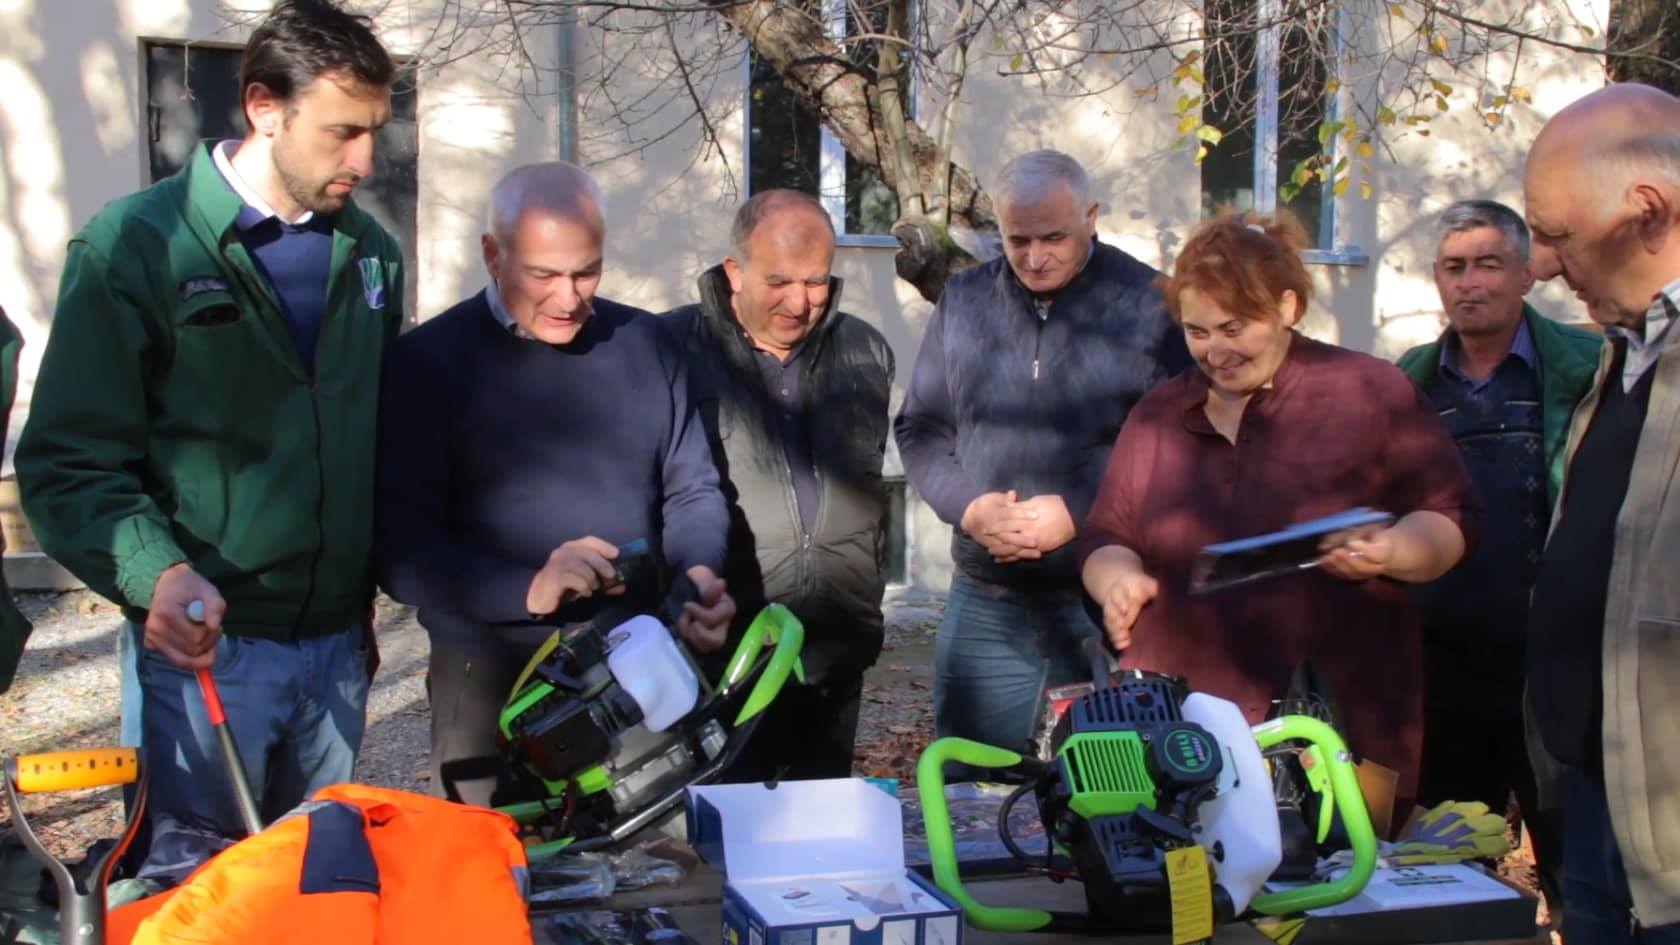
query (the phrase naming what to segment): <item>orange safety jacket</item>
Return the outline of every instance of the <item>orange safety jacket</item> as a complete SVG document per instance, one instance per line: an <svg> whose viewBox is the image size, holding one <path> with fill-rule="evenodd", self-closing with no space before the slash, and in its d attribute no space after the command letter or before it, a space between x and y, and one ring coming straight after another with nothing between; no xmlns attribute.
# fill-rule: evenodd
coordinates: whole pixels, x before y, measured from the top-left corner
<svg viewBox="0 0 1680 945"><path fill-rule="evenodd" d="M111 911L106 942L158 945L234 941L245 945L361 945L435 945L532 943L532 932L527 915L528 863L511 817L414 793L345 783L326 788L262 832L227 849L202 865L178 888Z"/></svg>

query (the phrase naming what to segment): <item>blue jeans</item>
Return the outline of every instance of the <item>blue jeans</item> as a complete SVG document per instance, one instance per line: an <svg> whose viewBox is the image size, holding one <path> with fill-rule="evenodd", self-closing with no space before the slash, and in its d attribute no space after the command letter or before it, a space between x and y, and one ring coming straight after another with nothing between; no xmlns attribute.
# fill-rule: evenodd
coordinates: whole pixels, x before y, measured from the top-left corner
<svg viewBox="0 0 1680 945"><path fill-rule="evenodd" d="M1680 945L1680 923L1641 928L1635 918L1624 862L1612 829L1602 772L1570 768L1566 787L1563 859L1563 934L1567 942L1595 945Z"/></svg>
<svg viewBox="0 0 1680 945"><path fill-rule="evenodd" d="M363 635L359 626L344 632L290 642L223 636L217 643L213 674L249 782L257 796L263 821L268 824L324 786L350 781L363 734L369 684ZM169 884L178 882L197 865L243 836L244 829L194 673L174 667L158 654L140 647L140 628L129 623L123 656L124 738L134 720L139 722L141 752L149 783L148 815L153 838L139 875ZM139 712L136 717L129 702L138 695Z"/></svg>
<svg viewBox="0 0 1680 945"><path fill-rule="evenodd" d="M934 700L936 735L959 736L1014 751L1028 750L1043 710L1044 689L1090 678L1089 665L1080 648L1083 640L1100 632L1085 609L1083 594L1076 590L1032 592L982 583L959 573L953 578L937 640Z"/></svg>

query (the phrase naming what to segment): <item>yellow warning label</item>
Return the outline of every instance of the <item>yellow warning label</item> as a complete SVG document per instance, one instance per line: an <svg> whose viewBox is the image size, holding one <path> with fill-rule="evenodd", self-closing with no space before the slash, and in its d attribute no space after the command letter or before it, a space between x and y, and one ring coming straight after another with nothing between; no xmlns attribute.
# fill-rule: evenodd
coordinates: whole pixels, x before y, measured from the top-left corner
<svg viewBox="0 0 1680 945"><path fill-rule="evenodd" d="M1185 945L1211 939L1214 929L1214 918L1211 877L1205 850L1199 845L1168 851L1166 859L1172 914L1172 945Z"/></svg>

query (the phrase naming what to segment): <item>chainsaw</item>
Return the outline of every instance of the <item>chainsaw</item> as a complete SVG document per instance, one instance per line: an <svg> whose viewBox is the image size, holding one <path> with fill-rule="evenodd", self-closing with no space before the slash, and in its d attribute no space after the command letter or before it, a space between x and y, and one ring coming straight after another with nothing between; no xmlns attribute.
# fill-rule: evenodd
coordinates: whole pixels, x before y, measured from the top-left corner
<svg viewBox="0 0 1680 945"><path fill-rule="evenodd" d="M713 781L738 755L790 675L804 680L799 655L805 630L786 607L771 603L754 618L733 652L717 685L712 687L675 631L685 604L699 598L687 575L676 576L666 597L650 607L646 600L603 610L593 621L552 634L520 674L499 717L499 736L523 794L540 799L497 807L527 829L529 856L537 858L563 849L577 852L617 845L677 808L687 787ZM635 598L654 568L646 543L638 540L619 549L614 584L623 583Z"/></svg>
<svg viewBox="0 0 1680 945"><path fill-rule="evenodd" d="M1285 716L1250 728L1236 704L1201 693L1189 693L1182 679L1127 670L1069 704L1052 730L1047 761L957 737L932 742L918 761L918 785L935 882L964 907L968 922L979 929L1004 932L1077 931L1092 934L1143 934L1169 931L1198 890L1210 925L1230 922L1250 911L1271 916L1331 905L1358 895L1374 871L1377 847L1349 754L1341 738L1325 723L1306 716ZM1028 871L1083 882L1087 911L1082 914L992 906L976 901L962 885L944 789L944 766L948 761L1001 771L1025 781L1003 802L998 818L999 838ZM1333 881L1269 892L1262 889L1282 859L1279 815L1261 749L1297 739L1317 747L1354 854L1351 870ZM1028 855L1009 832L1009 812L1028 794L1033 796L1050 845L1043 855Z"/></svg>

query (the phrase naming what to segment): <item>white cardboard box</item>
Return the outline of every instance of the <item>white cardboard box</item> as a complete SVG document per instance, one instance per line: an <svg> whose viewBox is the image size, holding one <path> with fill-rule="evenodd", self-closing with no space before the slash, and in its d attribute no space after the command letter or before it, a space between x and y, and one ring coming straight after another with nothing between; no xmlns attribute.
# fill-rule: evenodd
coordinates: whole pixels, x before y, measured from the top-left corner
<svg viewBox="0 0 1680 945"><path fill-rule="evenodd" d="M898 799L860 779L782 782L772 790L763 784L713 785L690 788L687 796L688 840L704 859L723 870L722 937L723 945L961 945L962 919L959 908L930 882L904 868L902 811Z"/></svg>

